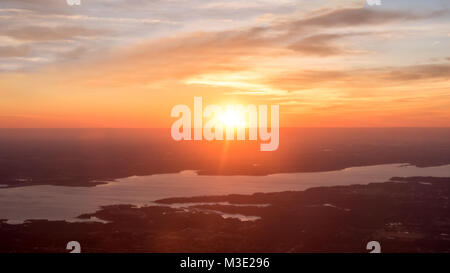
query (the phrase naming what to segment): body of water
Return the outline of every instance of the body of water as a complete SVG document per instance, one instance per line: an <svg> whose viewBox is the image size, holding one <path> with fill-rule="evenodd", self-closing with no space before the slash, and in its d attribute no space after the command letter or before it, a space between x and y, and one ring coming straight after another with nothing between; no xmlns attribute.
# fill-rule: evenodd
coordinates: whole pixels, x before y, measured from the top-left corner
<svg viewBox="0 0 450 273"><path fill-rule="evenodd" d="M96 211L100 206L117 204L150 205L157 199L172 197L183 197L207 195L250 194L258 192L277 192L295 190L304 190L312 187L357 184L367 184L373 182L384 182L395 176L427 176L446 177L450 176L450 165L422 168L405 164L387 164L382 165L359 167L354 167L336 171L305 173L285 173L262 176L215 176L199 175L194 171L184 171L180 173L143 176L134 176L113 181L107 184L90 187L34 186L11 188L0 188L0 219L8 219L8 223L20 223L28 219L66 220L74 222L76 216Z"/></svg>

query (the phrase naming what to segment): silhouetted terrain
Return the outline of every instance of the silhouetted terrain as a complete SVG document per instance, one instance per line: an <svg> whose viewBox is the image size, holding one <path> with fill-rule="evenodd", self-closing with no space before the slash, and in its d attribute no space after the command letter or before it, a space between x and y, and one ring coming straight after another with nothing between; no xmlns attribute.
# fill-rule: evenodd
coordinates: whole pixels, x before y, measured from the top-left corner
<svg viewBox="0 0 450 273"><path fill-rule="evenodd" d="M408 182L392 182L345 186L313 188L300 192L258 193L251 195L238 195L180 198L172 198L157 201L163 206L152 206L139 208L128 205L107 206L94 213L82 215L81 219L89 219L94 216L109 223L70 223L63 221L29 221L20 225L9 225L4 222L0 223L0 252L65 252L67 242L75 240L81 242L82 252L366 252L366 243L373 240L380 241L383 252L450 252L450 221L449 217L450 177L444 178L414 177L401 179ZM217 212L236 213L262 217L255 221L242 221L235 219L225 219ZM163 205L185 203L184 208L171 208ZM210 204L198 204L198 202L207 202ZM253 204L266 204L259 207Z"/></svg>
<svg viewBox="0 0 450 273"><path fill-rule="evenodd" d="M323 171L340 169L353 166L361 166L394 163L408 163L423 167L450 163L450 128L361 128L357 129L280 129L280 148L274 152L259 152L259 143L250 141L221 142L176 142L171 139L169 129L0 129L0 183L12 186L21 186L41 184L72 186L93 186L102 181L135 175L178 172L184 170L199 170L201 174L220 174L224 175L245 174L260 175L283 172Z"/></svg>

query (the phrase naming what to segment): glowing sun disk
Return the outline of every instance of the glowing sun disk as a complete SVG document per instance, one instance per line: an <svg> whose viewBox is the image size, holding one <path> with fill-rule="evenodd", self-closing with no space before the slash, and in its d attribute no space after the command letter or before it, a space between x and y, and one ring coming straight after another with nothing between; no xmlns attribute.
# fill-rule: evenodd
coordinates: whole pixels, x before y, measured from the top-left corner
<svg viewBox="0 0 450 273"><path fill-rule="evenodd" d="M219 119L220 123L227 127L245 127L246 123L245 121L245 117L244 113L235 109L228 109L226 110L220 114Z"/></svg>

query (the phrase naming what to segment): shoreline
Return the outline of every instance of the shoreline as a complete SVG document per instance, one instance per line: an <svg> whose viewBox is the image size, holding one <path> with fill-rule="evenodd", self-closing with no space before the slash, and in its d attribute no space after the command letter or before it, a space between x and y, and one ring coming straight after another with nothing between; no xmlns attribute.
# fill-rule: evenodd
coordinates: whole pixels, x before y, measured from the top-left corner
<svg viewBox="0 0 450 273"><path fill-rule="evenodd" d="M288 173L263 176L207 176L199 175L192 171L188 171L176 174L166 174L147 176L136 176L93 187L38 186L7 188L0 189L2 196L0 203L0 217L15 223L19 223L29 219L68 220L73 222L78 215L95 211L103 206L119 204L129 204L139 206L154 204L154 201L166 198L239 194L267 193L289 191L299 191L322 186L335 186L388 181L391 177L400 176L437 176L446 177L450 172L450 165L437 167L419 168L410 165L398 164L381 165L350 168L338 171L307 173Z"/></svg>
<svg viewBox="0 0 450 273"><path fill-rule="evenodd" d="M403 177L401 182L370 183L366 185L354 185L311 188L303 191L293 191L273 193L257 193L249 195L203 196L156 200L162 204L194 204L190 209L164 206L147 206L117 205L105 206L93 213L80 215L81 220L95 218L106 222L83 222L71 223L64 221L32 220L20 225L11 225L0 220L0 253L13 249L18 252L65 252L65 243L75 239L81 243L84 252L365 252L365 242L375 240L382 244L383 252L450 252L450 221L447 216L449 211L450 177ZM211 210L232 214L236 213L260 217L251 222L222 217ZM271 204L267 206L257 206L253 204ZM49 235L48 230L54 230ZM213 202L218 204L204 204Z"/></svg>
<svg viewBox="0 0 450 273"><path fill-rule="evenodd" d="M441 167L450 165L450 161L445 163L428 164L400 163L398 162L390 163L355 165L350 165L346 167L325 169L321 170L288 171L257 173L217 173L209 171L201 170L184 169L184 170L168 172L155 172L150 174L140 175L133 175L103 179L78 180L78 178L54 179L48 180L50 179L37 180L18 178L11 180L16 184L8 184L8 180L4 180L1 182L6 184L0 184L0 191L3 189L36 186L51 186L74 187L94 187L107 184L114 183L120 180L136 177L141 177L161 175L180 174L187 172L195 172L196 175L208 177L209 176L218 176L231 177L240 176L261 177L284 174L298 174L319 173L339 171L343 171L347 169L366 167L388 165L397 165L401 167L406 167L410 166L420 168ZM68 184L61 185L64 180Z"/></svg>

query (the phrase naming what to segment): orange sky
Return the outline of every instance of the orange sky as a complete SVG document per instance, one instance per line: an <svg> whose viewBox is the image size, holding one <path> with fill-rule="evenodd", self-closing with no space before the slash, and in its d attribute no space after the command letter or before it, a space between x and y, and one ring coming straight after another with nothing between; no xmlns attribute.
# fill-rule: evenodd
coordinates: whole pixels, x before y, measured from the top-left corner
<svg viewBox="0 0 450 273"><path fill-rule="evenodd" d="M254 6L237 1L198 1L195 11L198 16L191 18L161 5L159 14L152 14L153 6L127 9L119 18L113 11L121 6L99 11L98 6L91 6L87 3L78 11L66 6L57 6L50 12L24 1L7 1L0 5L0 24L5 27L0 30L0 127L169 127L174 120L170 115L171 108L177 104L193 105L193 96L203 96L204 104L280 104L280 126L354 127L383 126L426 126L441 127L450 126L450 44L449 13L421 7L406 9L402 6L369 7L361 5L360 1L318 1L315 5L297 1L255 1Z"/></svg>

